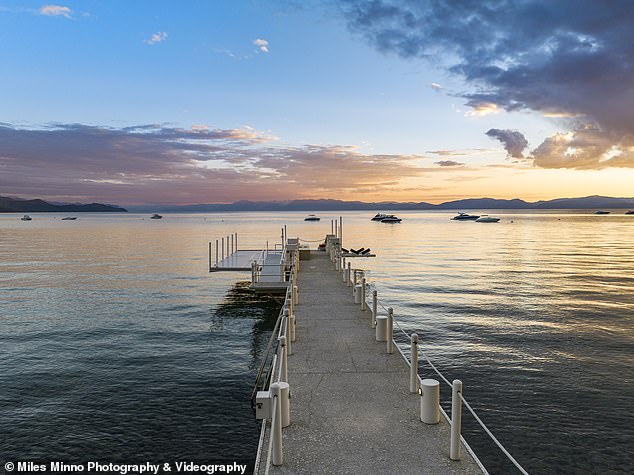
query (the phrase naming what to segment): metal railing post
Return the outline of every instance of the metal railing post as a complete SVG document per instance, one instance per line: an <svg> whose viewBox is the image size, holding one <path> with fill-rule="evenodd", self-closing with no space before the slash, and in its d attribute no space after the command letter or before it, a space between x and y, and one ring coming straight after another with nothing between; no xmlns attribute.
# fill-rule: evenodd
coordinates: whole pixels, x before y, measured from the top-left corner
<svg viewBox="0 0 634 475"><path fill-rule="evenodd" d="M462 402L461 398L462 390L462 382L459 380L453 380L452 389L452 400L451 423L450 455L451 460L460 460L460 450L461 420Z"/></svg>
<svg viewBox="0 0 634 475"><path fill-rule="evenodd" d="M376 320L378 309L378 294L377 290L373 290L372 297L373 298L372 303L371 327L374 328L376 327Z"/></svg>
<svg viewBox="0 0 634 475"><path fill-rule="evenodd" d="M393 344L393 308L388 306L388 310L387 333L387 353L391 355L394 351Z"/></svg>
<svg viewBox="0 0 634 475"><path fill-rule="evenodd" d="M415 332L411 336L411 356L410 379L410 393L416 393L418 389L418 336Z"/></svg>
<svg viewBox="0 0 634 475"><path fill-rule="evenodd" d="M279 466L283 464L282 430L282 419L281 396L281 383L275 383L270 386L273 406L272 411L271 428L272 446L272 464L275 466Z"/></svg>
<svg viewBox="0 0 634 475"><path fill-rule="evenodd" d="M286 344L286 340L287 340L286 336L280 336L281 358L281 369L280 382L288 382L288 357Z"/></svg>
<svg viewBox="0 0 634 475"><path fill-rule="evenodd" d="M367 307L366 302L366 278L362 276L361 283L361 310L365 312Z"/></svg>

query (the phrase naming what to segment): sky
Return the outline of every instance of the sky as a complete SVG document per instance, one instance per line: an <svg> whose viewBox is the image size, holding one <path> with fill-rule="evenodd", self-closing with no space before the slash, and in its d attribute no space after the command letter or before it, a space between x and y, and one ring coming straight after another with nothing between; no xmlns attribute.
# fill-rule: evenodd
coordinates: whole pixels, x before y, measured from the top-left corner
<svg viewBox="0 0 634 475"><path fill-rule="evenodd" d="M103 202L124 205L222 203L240 200L280 200L322 198L371 201L424 201L434 203L471 197L518 198L529 200L595 195L634 197L634 2L472 0L438 1L392 0L206 0L81 0L56 2L0 0L0 195L68 202Z"/></svg>

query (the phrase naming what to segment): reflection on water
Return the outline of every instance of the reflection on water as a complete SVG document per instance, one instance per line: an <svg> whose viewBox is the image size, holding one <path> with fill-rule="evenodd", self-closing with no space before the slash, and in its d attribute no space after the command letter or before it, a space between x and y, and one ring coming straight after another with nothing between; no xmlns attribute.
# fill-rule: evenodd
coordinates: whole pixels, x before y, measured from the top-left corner
<svg viewBox="0 0 634 475"><path fill-rule="evenodd" d="M257 432L249 400L258 360L279 309L279 301L253 296L244 286L245 273L207 273L207 241L237 231L242 247L259 247L278 238L282 224L289 224L288 233L309 240L321 239L329 228L327 213L321 213L322 223L304 223L303 213L238 213L227 215L168 215L158 222L139 215L81 215L78 221L61 221L53 215L33 215L33 222L20 222L17 215L0 216L0 340L0 421L5 436L0 439L0 453L14 458L132 460L167 458L207 461L220 457L250 459L255 451ZM360 261L404 326L419 333L422 347L450 379L462 379L465 395L498 437L531 473L634 473L630 447L634 436L634 373L631 366L634 349L634 217L619 215L510 213L494 212L503 219L498 225L450 221L451 212L399 212L404 221L396 226L369 221L373 212L344 212L344 240L349 247L370 247L379 257ZM493 473L513 473L482 433L465 417L467 437Z"/></svg>

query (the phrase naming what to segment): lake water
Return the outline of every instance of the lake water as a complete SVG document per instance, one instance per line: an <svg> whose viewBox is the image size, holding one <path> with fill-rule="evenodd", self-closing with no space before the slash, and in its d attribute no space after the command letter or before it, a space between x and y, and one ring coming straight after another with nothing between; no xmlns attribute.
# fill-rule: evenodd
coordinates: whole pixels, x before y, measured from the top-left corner
<svg viewBox="0 0 634 475"><path fill-rule="evenodd" d="M167 214L163 220L149 220L146 214L80 214L78 221L61 221L58 214L33 214L33 222L22 222L16 214L0 216L0 462L21 460L110 461L250 461L254 456L258 435L249 400L258 363L281 304L277 299L253 296L246 287L247 273L207 273L207 242L237 231L241 249L279 242L280 228L287 223L289 235L317 241L330 229L329 219L344 215L344 247L370 247L379 257L359 262L405 329L418 331L422 347L448 379L462 379L465 396L496 435L528 471L535 474L633 474L634 412L634 216L559 212L537 213L494 211L504 219L497 225L450 221L451 212L403 212L401 225L370 222L371 212L321 213L321 223L304 223L302 213ZM514 473L491 442L465 414L465 435L492 474Z"/></svg>

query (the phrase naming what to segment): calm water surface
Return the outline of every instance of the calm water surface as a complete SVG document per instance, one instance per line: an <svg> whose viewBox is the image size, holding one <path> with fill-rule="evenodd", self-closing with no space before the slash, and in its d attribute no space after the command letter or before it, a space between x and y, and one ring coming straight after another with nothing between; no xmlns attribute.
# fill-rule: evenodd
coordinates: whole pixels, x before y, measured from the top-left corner
<svg viewBox="0 0 634 475"><path fill-rule="evenodd" d="M77 221L60 221L60 215L34 214L32 222L21 222L16 214L0 216L0 460L197 461L252 460L259 431L252 415L249 399L257 366L279 308L277 299L255 297L246 289L244 273L207 273L207 242L238 231L241 247L261 247L279 240L280 226L288 224L288 234L311 240L322 238L337 213L321 213L322 223L303 223L304 213L239 213L231 214L172 214L159 221L140 215L82 214ZM494 213L504 218L497 225L450 221L451 213L405 212L399 226L370 222L371 212L344 212L344 243L352 247L371 247L379 257L360 262L404 327L418 332L423 347L449 379L462 379L465 396L497 436L531 474L633 473L634 414L634 216L573 213ZM514 473L488 439L465 415L467 438L493 474Z"/></svg>

